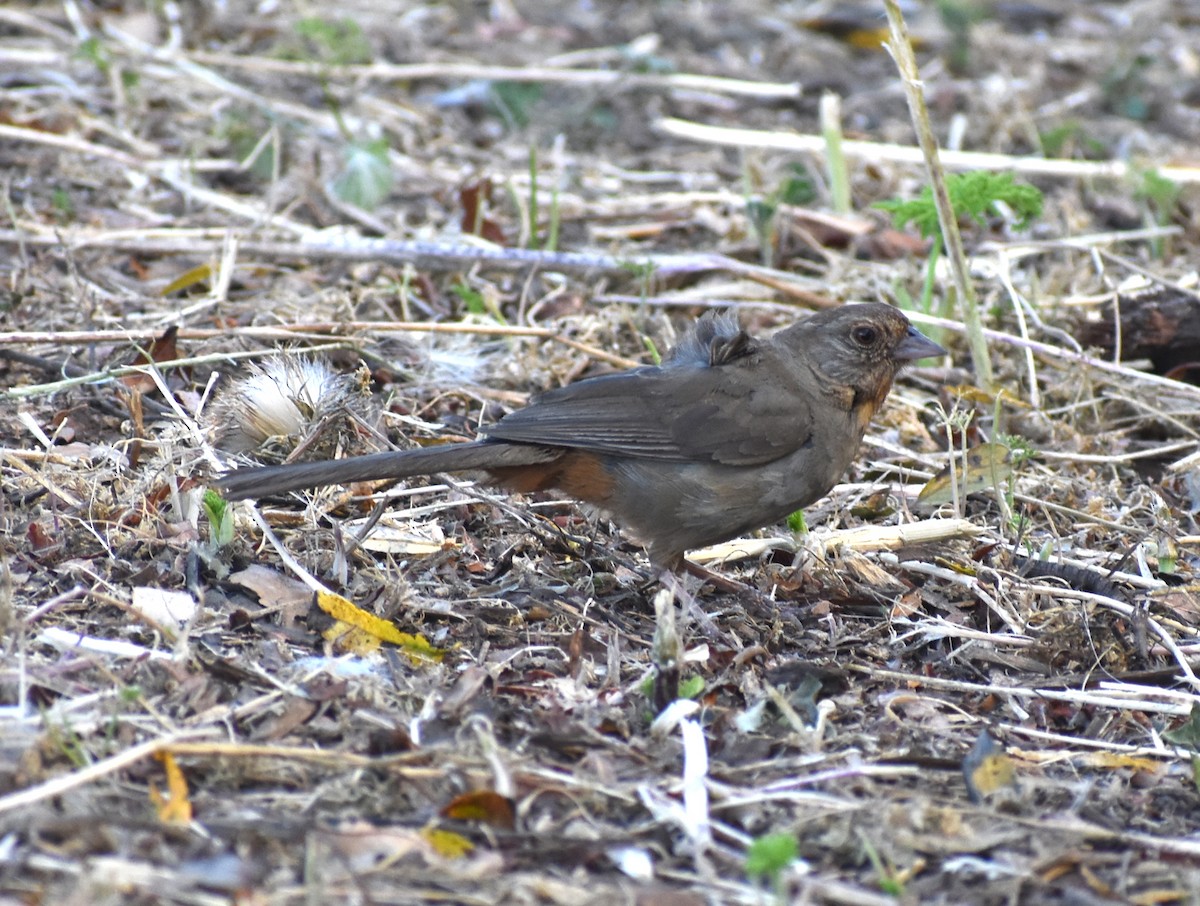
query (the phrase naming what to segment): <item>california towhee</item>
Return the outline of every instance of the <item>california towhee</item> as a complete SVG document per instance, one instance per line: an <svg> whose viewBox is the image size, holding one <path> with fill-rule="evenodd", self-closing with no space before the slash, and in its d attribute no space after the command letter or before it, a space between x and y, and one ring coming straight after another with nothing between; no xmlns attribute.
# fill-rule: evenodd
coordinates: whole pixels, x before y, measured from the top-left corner
<svg viewBox="0 0 1200 906"><path fill-rule="evenodd" d="M360 456L340 460L240 469L218 479L217 486L229 499L243 499L333 483L401 478L437 472L483 471L493 483L522 493L554 488L607 511L646 544L651 561L667 569L678 569L687 550L713 544L781 519L825 495L853 460L870 419L883 403L899 370L912 361L946 352L915 329L901 312L885 304L849 304L814 314L764 340L748 336L731 312L704 315L661 364L587 379L541 394L485 430L485 436L472 442Z"/></svg>

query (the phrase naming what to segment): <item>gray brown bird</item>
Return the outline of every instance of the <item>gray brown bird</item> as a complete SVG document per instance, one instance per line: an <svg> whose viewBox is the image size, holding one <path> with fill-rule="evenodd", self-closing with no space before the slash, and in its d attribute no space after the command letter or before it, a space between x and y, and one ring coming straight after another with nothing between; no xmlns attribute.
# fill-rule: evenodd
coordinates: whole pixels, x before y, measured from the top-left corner
<svg viewBox="0 0 1200 906"><path fill-rule="evenodd" d="M240 469L217 480L217 487L229 500L256 497L334 483L402 478L440 472L482 472L491 483L520 492L556 489L607 512L647 547L651 561L666 569L679 569L687 550L721 542L781 519L827 494L852 462L870 420L882 405L899 370L912 361L946 352L915 329L898 309L879 303L847 305L813 314L763 340L747 335L732 313L704 315L662 363L580 381L540 395L491 426L473 442L315 462Z"/></svg>

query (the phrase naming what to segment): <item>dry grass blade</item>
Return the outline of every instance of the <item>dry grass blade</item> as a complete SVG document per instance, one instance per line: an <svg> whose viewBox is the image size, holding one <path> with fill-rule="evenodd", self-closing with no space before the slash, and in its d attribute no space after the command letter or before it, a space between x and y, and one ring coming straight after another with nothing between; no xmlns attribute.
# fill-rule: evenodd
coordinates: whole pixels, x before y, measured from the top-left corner
<svg viewBox="0 0 1200 906"><path fill-rule="evenodd" d="M905 8L943 167L1021 174L1044 192L1044 215L1024 231L1002 207L960 224L996 387L984 392L959 321L912 310L910 320L952 352L902 372L842 483L803 514L712 551L726 587L679 585L693 611L656 624L647 560L607 519L553 493L503 494L466 481L367 482L269 498L249 511L225 505L208 485L248 449L274 460L461 443L536 394L663 355L702 310L731 307L754 337L844 302L921 300L928 261L923 240L887 224L876 203L917 194L922 159L876 14L849 4L442 4L64 3L0 7L0 247L0 788L0 902L512 903L961 903L1190 902L1200 888L1200 363L1188 329L1198 321L1196 17L1168 0L975 5L970 21L951 20L951 3ZM284 364L292 422L272 422L234 453L225 394L265 357ZM966 452L985 449L1005 466L938 507L920 490ZM375 652L342 653L338 607L312 591L332 590L380 629ZM332 384L362 407L322 405ZM409 658L412 639L445 656ZM832 142L842 163L820 165Z"/></svg>

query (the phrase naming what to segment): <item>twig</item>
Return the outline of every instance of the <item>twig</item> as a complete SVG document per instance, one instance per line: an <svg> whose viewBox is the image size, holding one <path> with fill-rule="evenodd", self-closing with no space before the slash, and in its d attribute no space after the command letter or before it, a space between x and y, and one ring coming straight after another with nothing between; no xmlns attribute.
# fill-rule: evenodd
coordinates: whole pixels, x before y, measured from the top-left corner
<svg viewBox="0 0 1200 906"><path fill-rule="evenodd" d="M1086 690L1082 691L1000 685L989 683L977 683L896 671L864 664L851 663L844 666L848 672L859 673L877 680L889 680L906 689L940 689L971 695L988 695L1009 696L1023 700L1042 699L1077 703L1120 710L1132 710L1186 717L1197 702L1197 696L1151 687L1128 685L1119 690L1108 689L1109 695L1096 695ZM1155 701L1156 697L1170 701Z"/></svg>
<svg viewBox="0 0 1200 906"><path fill-rule="evenodd" d="M17 387L0 391L0 397L17 399L50 394L76 386L105 382L130 375L144 375L153 372L149 365L141 364L111 368L100 372L86 373L56 381L42 384ZM266 353L262 350L213 354L177 359L154 363L153 369L168 370L202 364L212 364L241 359L260 357ZM103 334L120 333L115 339L133 340L138 338L135 332L96 331L91 333ZM312 348L311 352L346 348L349 344L343 341ZM0 336L0 344L7 342L22 342L16 335ZM94 339L80 339L80 343L99 342ZM142 338L153 339L156 334L151 332ZM230 331L215 331L220 335L228 335ZM49 340L35 340L30 342L49 342ZM169 400L170 394L164 389L164 394ZM60 339L55 342L71 342ZM89 333L85 332L63 332L68 333Z"/></svg>
<svg viewBox="0 0 1200 906"><path fill-rule="evenodd" d="M1027 348L1037 353L1141 382L1154 385L1184 396L1200 399L1200 387L1132 368L1082 353L1030 339L1026 339L1002 331L984 328L985 339L999 341L1017 348ZM906 313L913 322L936 326L955 332L965 332L965 326L957 321L913 311Z"/></svg>
<svg viewBox="0 0 1200 906"><path fill-rule="evenodd" d="M301 75L347 78L359 84L365 81L419 81L436 80L451 81L474 80L497 82L533 82L593 86L617 86L633 89L652 88L709 92L766 99L800 98L804 91L799 83L776 83L682 73L665 74L637 73L605 69L571 69L542 66L508 67L466 63L446 63L335 65L205 52L194 52L189 55L192 60L212 66Z"/></svg>
<svg viewBox="0 0 1200 906"><path fill-rule="evenodd" d="M1136 172L1135 167L1124 161L1087 161L1009 155L994 153L944 150L941 154L942 165L952 170L976 170L1009 171L1031 175L1098 180L1104 179L1121 180ZM654 122L655 129L672 136L715 145L821 154L826 144L822 136L714 126L675 118L664 118ZM884 162L920 165L923 161L920 149L911 146L847 140L843 142L842 149L846 156L874 163ZM1157 167L1162 177L1178 183L1200 183L1200 167Z"/></svg>
<svg viewBox="0 0 1200 906"><path fill-rule="evenodd" d="M534 337L558 342L596 359L621 367L635 367L641 363L563 336L548 328L479 324L411 322L324 322L319 324L300 324L267 328L247 327L231 331L227 329L180 329L176 336L182 340L199 340L235 336L265 340L293 341L302 339L331 342L309 348L306 352L321 352L352 347L351 340L341 335L349 331L372 332L395 332L400 331ZM0 345L53 343L62 345L153 340L161 331L147 328L139 330L43 331L0 333ZM21 398L48 394L79 385L109 381L128 375L145 373L146 365L129 365L83 374L49 383L18 387L0 391L0 397ZM215 353L154 363L155 367L164 370L197 365L260 357L272 350L252 350L240 352Z"/></svg>
<svg viewBox="0 0 1200 906"><path fill-rule="evenodd" d="M208 734L212 731L186 731L139 744L86 767L62 776L55 777L36 786L27 788L0 798L0 813L28 807L47 799L63 795L77 788L124 769L169 748L183 740Z"/></svg>
<svg viewBox="0 0 1200 906"><path fill-rule="evenodd" d="M995 390L989 352L982 330L982 323L974 287L970 278L956 212L950 200L939 150L929 118L917 64L902 13L896 0L884 0L892 38L887 45L899 70L937 212L942 243L946 253L966 330L967 339L978 383L989 393Z"/></svg>
<svg viewBox="0 0 1200 906"><path fill-rule="evenodd" d="M1180 649L1174 639L1158 621L1147 613L1143 613L1143 617L1149 627L1160 639L1177 663L1186 682L1196 691L1200 693L1200 682L1184 653ZM1137 607L1107 596L1077 590L1054 587L1047 587L1041 590L1062 597L1072 598L1100 605L1130 618L1134 617ZM1039 590L1035 585L1032 590Z"/></svg>
<svg viewBox="0 0 1200 906"><path fill-rule="evenodd" d="M622 257L600 253L547 251L498 247L487 243L416 241L350 237L338 242L311 240L284 242L245 239L239 242L239 252L245 256L274 259L359 262L380 261L439 272L484 267L507 272L533 268L554 272L621 275L635 274L640 270L659 275L723 271L779 288L794 286L802 293L810 294L817 281L805 280L783 271L751 264L716 253L633 254ZM167 239L149 236L145 232L123 231L94 235L75 233L67 243L71 249L99 247L148 255L207 255L216 253L211 241L188 235ZM31 246L54 247L64 245L61 236L0 229L0 244L26 244Z"/></svg>

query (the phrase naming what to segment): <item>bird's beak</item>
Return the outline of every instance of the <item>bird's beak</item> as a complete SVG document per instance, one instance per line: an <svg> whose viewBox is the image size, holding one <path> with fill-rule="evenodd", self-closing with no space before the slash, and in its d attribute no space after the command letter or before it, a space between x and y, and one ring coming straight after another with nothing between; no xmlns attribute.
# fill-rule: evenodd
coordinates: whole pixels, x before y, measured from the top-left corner
<svg viewBox="0 0 1200 906"><path fill-rule="evenodd" d="M893 358L902 361L914 361L928 357L943 356L948 354L945 349L925 336L914 327L910 326L906 335L896 347L893 352Z"/></svg>

